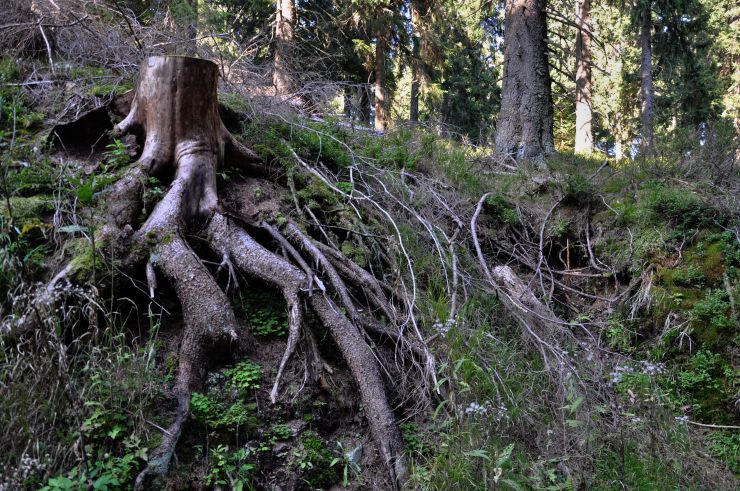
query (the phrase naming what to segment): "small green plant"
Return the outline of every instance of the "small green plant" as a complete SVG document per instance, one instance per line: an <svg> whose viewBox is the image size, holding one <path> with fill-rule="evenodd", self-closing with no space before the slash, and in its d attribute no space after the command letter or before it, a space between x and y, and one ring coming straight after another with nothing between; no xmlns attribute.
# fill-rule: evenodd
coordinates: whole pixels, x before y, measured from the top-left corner
<svg viewBox="0 0 740 491"><path fill-rule="evenodd" d="M707 436L710 443L710 449L714 455L725 461L732 472L737 476L740 472L740 433L728 431L714 431Z"/></svg>
<svg viewBox="0 0 740 491"><path fill-rule="evenodd" d="M593 201L595 194L594 187L587 178L580 174L571 174L567 177L563 201L572 205L584 205Z"/></svg>
<svg viewBox="0 0 740 491"><path fill-rule="evenodd" d="M119 139L114 139L112 143L106 145L105 160L105 165L104 169L107 171L114 171L119 169L129 163L131 159L128 153L128 146Z"/></svg>
<svg viewBox="0 0 740 491"><path fill-rule="evenodd" d="M411 422L405 422L400 425L404 442L405 449L411 454L422 454L424 450L425 444L424 440L419 428L418 424Z"/></svg>
<svg viewBox="0 0 740 491"><path fill-rule="evenodd" d="M252 331L255 335L262 336L275 336L279 337L286 336L289 328L289 322L285 303L275 296L268 293L260 292L250 292L250 294L242 298L240 309L248 315Z"/></svg>
<svg viewBox="0 0 740 491"><path fill-rule="evenodd" d="M349 182L338 182L334 185L341 191L346 194L350 194L353 189L353 183Z"/></svg>
<svg viewBox="0 0 740 491"><path fill-rule="evenodd" d="M245 489L253 489L251 482L254 465L247 461L251 454L250 450L246 448L241 448L233 452L230 452L228 445L221 444L210 450L210 466L209 471L206 477L206 484L210 486L232 486L233 491L241 491Z"/></svg>
<svg viewBox="0 0 740 491"><path fill-rule="evenodd" d="M219 402L208 396L198 393L193 393L191 397L191 403L190 412L192 417L198 422L212 428L223 428L232 429L241 427L250 432L257 424L257 420L255 414L255 406L252 404L246 404L242 401L237 401L229 405Z"/></svg>
<svg viewBox="0 0 740 491"><path fill-rule="evenodd" d="M633 334L627 327L623 318L615 315L609 318L607 322L606 336L610 346L614 349L624 353L629 353L632 349L632 340Z"/></svg>
<svg viewBox="0 0 740 491"><path fill-rule="evenodd" d="M704 299L696 304L691 314L693 320L701 322L718 331L729 330L736 326L736 322L731 317L731 311L728 295L726 291L717 289L708 291Z"/></svg>
<svg viewBox="0 0 740 491"><path fill-rule="evenodd" d="M129 418L124 414L120 412L107 409L101 404L91 401L89 401L84 404L89 407L96 407L91 415L84 420L81 430L84 434L90 438L98 438L96 439L109 438L114 440L125 434L129 429Z"/></svg>
<svg viewBox="0 0 740 491"><path fill-rule="evenodd" d="M290 439L292 435L292 430L290 426L286 424L274 424L271 429L271 433L272 437L275 441L281 441Z"/></svg>
<svg viewBox="0 0 740 491"><path fill-rule="evenodd" d="M500 195L491 195L486 200L487 210L491 217L498 221L502 222L509 225L516 225L519 221L519 217L517 212L513 205L508 202L504 196Z"/></svg>
<svg viewBox="0 0 740 491"><path fill-rule="evenodd" d="M553 226L550 232L550 236L554 238L562 238L566 236L571 223L571 220L568 218L564 218L557 221Z"/></svg>
<svg viewBox="0 0 740 491"><path fill-rule="evenodd" d="M199 393L193 393L191 396L190 411L191 416L198 422L212 426L217 426L220 417L220 413L222 409L220 404L207 396Z"/></svg>
<svg viewBox="0 0 740 491"><path fill-rule="evenodd" d="M164 196L164 190L158 178L152 176L147 179L147 193L150 197L155 199L159 199Z"/></svg>
<svg viewBox="0 0 740 491"><path fill-rule="evenodd" d="M349 478L350 472L355 479L360 478L361 472L359 462L361 455L361 447L358 447L353 450L346 451L341 442L337 442L337 449L339 456L332 459L330 463L330 467L342 468L342 485L346 488L349 484Z"/></svg>
<svg viewBox="0 0 740 491"><path fill-rule="evenodd" d="M258 364L245 360L230 368L224 370L224 375L228 378L230 383L244 394L248 392L259 388L262 380L262 367Z"/></svg>
<svg viewBox="0 0 740 491"><path fill-rule="evenodd" d="M81 471L81 468L75 468L63 475L50 478L41 491L76 491L88 488L88 482L92 482L92 489L96 491L121 491L132 488L135 475L141 468L143 464L147 459L148 448L142 446L141 441L134 436L123 440L124 455L118 457L112 456L101 448L95 448L90 444L86 450L90 458L86 473Z"/></svg>
<svg viewBox="0 0 740 491"><path fill-rule="evenodd" d="M327 487L339 480L336 467L331 466L333 457L331 452L315 432L307 431L301 436L300 447L294 451L295 465L305 476L310 485L315 488L322 488Z"/></svg>

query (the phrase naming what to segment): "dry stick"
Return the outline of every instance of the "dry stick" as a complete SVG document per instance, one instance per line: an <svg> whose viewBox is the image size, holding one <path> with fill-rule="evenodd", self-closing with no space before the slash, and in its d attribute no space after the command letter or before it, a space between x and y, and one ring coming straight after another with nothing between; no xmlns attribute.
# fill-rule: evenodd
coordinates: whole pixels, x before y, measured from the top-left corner
<svg viewBox="0 0 740 491"><path fill-rule="evenodd" d="M586 240L587 248L589 255L589 260L592 267L599 271L613 273L613 269L611 270L603 267L597 264L597 260L593 252L590 239L590 212L591 208L590 205L587 208L586 214L587 218L585 228Z"/></svg>
<svg viewBox="0 0 740 491"><path fill-rule="evenodd" d="M423 342L423 337L420 332L413 313L417 294L416 280L411 259L406 249L399 227L385 208L367 195L363 193L358 192L360 199L368 201L380 211L392 225L400 247L406 261L412 282L412 296L409 301L407 316L406 320L403 324L411 323L415 329L417 337ZM349 195L338 188L332 183L320 172L300 158L292 148L284 140L283 142L289 149L294 159L311 174L318 178L335 192L342 196L349 197ZM350 201L358 216L362 216L358 211Z"/></svg>
<svg viewBox="0 0 740 491"><path fill-rule="evenodd" d="M688 423L697 426L702 427L718 429L740 429L740 426L728 425L721 425L709 424L699 423L694 421L688 420L685 421Z"/></svg>
<svg viewBox="0 0 740 491"><path fill-rule="evenodd" d="M403 202L390 192L385 184L378 178L374 175L371 175L380 185L388 196L392 199L415 218L426 229L433 241L438 254L440 258L440 263L442 266L448 293L450 293L450 288L449 277L444 259L444 255L441 246L432 226L429 222L418 213Z"/></svg>
<svg viewBox="0 0 740 491"><path fill-rule="evenodd" d="M405 249L404 243L399 228L388 212L378 203L368 195L364 193L357 192L361 199L369 201L390 221L394 228L402 251L406 259L411 277L413 296L409 301L407 298L408 310L408 316L406 322L410 321L414 328L419 342L424 343L424 339L420 332L413 314L413 306L415 305L416 293L416 281L410 257ZM295 160L310 173L320 179L328 186L336 192L350 199L353 198L352 194L356 191L354 185L351 194L345 193L337 187L332 184L321 172L310 166L298 156L286 142L284 142L291 152ZM431 354L427 350L426 363L426 368L427 374L432 380L435 387L437 386L435 362ZM376 178L376 179L383 187L386 193L395 199L382 182ZM350 202L358 216L361 216L359 210ZM432 231L430 231L436 244L439 245L437 240Z"/></svg>
<svg viewBox="0 0 740 491"><path fill-rule="evenodd" d="M48 40L42 25L39 22L38 26L46 46L51 71L55 76L55 70L53 60L51 47Z"/></svg>
<svg viewBox="0 0 740 491"><path fill-rule="evenodd" d="M555 319L550 319L535 311L518 300L509 295L496 280L491 272L483 255L477 235L477 221L482 209L483 204L485 200L491 193L484 194L478 202L473 216L471 220L471 231L475 249L480 264L486 276L498 295L506 298L516 307L527 313L533 314L549 322L558 321ZM532 328L526 320L510 308L510 312L540 344L548 347L556 357L562 358L561 350L557 349L542 339ZM496 275L505 281L507 279L505 275ZM536 300L533 294L529 291L532 296ZM541 345L538 349L542 350ZM522 284L525 289L526 287Z"/></svg>
<svg viewBox="0 0 740 491"><path fill-rule="evenodd" d="M391 223L395 231L411 277L412 283L412 291L411 298L406 297L408 314L405 324L411 322L420 341L424 343L424 339L420 332L413 313L415 305L417 293L416 286L416 280L411 259L405 248L404 242L398 226L387 211L381 205L364 193L359 193L360 199L370 201ZM353 196L343 192L335 186L317 170L311 167L298 156L286 142L284 142L291 152L296 161L314 175L318 177L328 186L333 190L343 196L350 198L350 204L359 218L362 216L357 209L352 201ZM349 152L353 160L353 167L355 160L355 154L348 145L332 135L326 135L306 126L286 121L297 126L320 134L330 138L346 148ZM432 376L436 380L436 373ZM405 286L402 281L402 286Z"/></svg>
<svg viewBox="0 0 740 491"><path fill-rule="evenodd" d="M546 215L544 219L540 230L539 239L538 257L538 261L537 265L535 269L535 275L538 276L540 284L543 294L545 294L545 290L543 280L543 276L541 270L541 265L543 264L544 256L544 234L547 222L554 209L559 205L562 200L562 198L554 203ZM555 280L551 276L551 282Z"/></svg>
<svg viewBox="0 0 740 491"><path fill-rule="evenodd" d="M450 303L450 311L449 318L454 319L456 314L457 304L457 295L459 280L459 273L456 252L455 254L454 243L460 231L464 229L464 225L462 221L452 210L445 200L442 199L434 189L430 187L430 191L437 201L446 209L457 226L452 237L448 237L444 232L442 232L446 239L447 240L452 264L452 268L453 282Z"/></svg>
<svg viewBox="0 0 740 491"><path fill-rule="evenodd" d="M312 219L314 223L330 245L335 248L336 246L331 239L320 222L311 209L307 206L305 206L304 209Z"/></svg>
<svg viewBox="0 0 740 491"><path fill-rule="evenodd" d="M134 39L137 46L140 51L144 49L140 41L133 28L133 27L128 18L123 11L118 1L119 0L113 0L114 4L115 4L116 8L125 21L131 34Z"/></svg>

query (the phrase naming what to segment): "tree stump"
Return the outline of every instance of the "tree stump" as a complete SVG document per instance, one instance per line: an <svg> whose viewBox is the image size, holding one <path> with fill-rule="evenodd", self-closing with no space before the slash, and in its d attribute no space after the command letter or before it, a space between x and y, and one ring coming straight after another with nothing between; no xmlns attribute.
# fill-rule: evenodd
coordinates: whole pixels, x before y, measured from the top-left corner
<svg viewBox="0 0 740 491"><path fill-rule="evenodd" d="M203 379L207 365L205 346L235 339L236 320L229 299L188 243L187 236L198 235L222 260L222 265L235 279L235 268L282 290L289 312L289 336L271 396L276 401L282 371L294 352L303 326L303 304L309 305L332 335L356 382L372 434L394 487L405 481L406 471L401 434L385 394L383 381L378 364L358 325L359 309L344 291L348 287L331 267L332 261L344 263L345 269L360 268L336 250L330 261L319 249L310 247L312 240L291 223L289 237L279 237L286 245L291 239L311 260L305 261L295 249L295 264L269 250L255 240L234 220L220 209L216 179L217 170L224 165L237 165L248 171L260 170L257 156L237 142L226 129L219 117L217 95L218 69L214 63L200 59L172 56L147 58L142 65L135 96L129 115L113 129L119 135L133 132L143 144L141 157L114 186L108 197L108 222L103 231L103 239L111 242L131 231L125 239L135 245L129 258L123 261L132 267L145 262L152 296L156 287L156 269L173 286L181 305L184 327L174 391L177 403L174 421L165 433L162 445L151 454L147 468L136 479L136 489L149 489L153 479L165 475L189 411L191 395ZM140 226L136 221L141 212L143 183L150 175L172 180L167 192ZM306 269L308 263L320 263L339 301L339 306L326 292L309 288L318 273ZM388 299L375 299L382 305Z"/></svg>

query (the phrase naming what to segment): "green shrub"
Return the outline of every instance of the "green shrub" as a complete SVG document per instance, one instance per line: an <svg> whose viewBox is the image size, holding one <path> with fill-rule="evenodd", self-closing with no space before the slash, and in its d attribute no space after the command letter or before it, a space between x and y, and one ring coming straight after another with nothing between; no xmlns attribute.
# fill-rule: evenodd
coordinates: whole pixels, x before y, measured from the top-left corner
<svg viewBox="0 0 740 491"><path fill-rule="evenodd" d="M206 477L206 485L218 487L223 486L227 486L234 491L241 491L245 489L253 489L252 480L252 476L254 472L254 465L248 461L252 451L246 448L240 448L232 453L227 445L221 444L210 450L209 460L210 464L208 473Z"/></svg>
<svg viewBox="0 0 740 491"><path fill-rule="evenodd" d="M705 225L710 223L715 214L713 209L704 203L695 195L684 188L678 188L670 187L662 183L651 183L647 188L646 205L657 220L663 219L668 221L673 226L682 230L687 230Z"/></svg>
<svg viewBox="0 0 740 491"><path fill-rule="evenodd" d="M593 201L595 194L594 186L592 184L587 178L580 174L570 174L566 179L563 201L568 204L575 205L585 205Z"/></svg>
<svg viewBox="0 0 740 491"><path fill-rule="evenodd" d="M336 468L331 465L332 459L332 453L316 433L311 431L306 431L301 435L300 446L294 453L295 461L295 466L301 471L312 488L326 488L339 481L339 476Z"/></svg>
<svg viewBox="0 0 740 491"><path fill-rule="evenodd" d="M509 225L516 225L519 221L519 216L514 206L506 200L505 196L499 195L490 195L486 200L486 207L489 214L493 219Z"/></svg>
<svg viewBox="0 0 740 491"><path fill-rule="evenodd" d="M728 331L736 327L736 323L737 319L733 319L731 315L731 307L729 303L729 296L725 290L716 289L707 291L705 298L696 304L691 313L692 319L705 325L716 331Z"/></svg>
<svg viewBox="0 0 740 491"><path fill-rule="evenodd" d="M237 401L227 406L227 405L208 396L198 393L191 394L190 414L195 421L212 428L220 428L233 429L238 427L248 432L257 427L257 419L254 413L256 408L254 404L245 404L241 401Z"/></svg>
<svg viewBox="0 0 740 491"><path fill-rule="evenodd" d="M262 380L262 367L258 364L245 360L230 368L224 370L224 375L228 378L231 385L238 389L243 394L259 388Z"/></svg>

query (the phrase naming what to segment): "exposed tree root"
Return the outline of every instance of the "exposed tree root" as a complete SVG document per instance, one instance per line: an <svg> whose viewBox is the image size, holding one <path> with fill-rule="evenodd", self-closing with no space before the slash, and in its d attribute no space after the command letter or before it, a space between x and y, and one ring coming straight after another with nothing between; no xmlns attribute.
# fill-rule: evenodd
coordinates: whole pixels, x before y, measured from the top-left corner
<svg viewBox="0 0 740 491"><path fill-rule="evenodd" d="M329 367L320 358L314 337L304 324L303 303L307 303L330 333L347 364L358 387L368 424L394 486L402 484L407 474L401 434L386 395L380 367L363 334L362 325L380 325L367 313L371 310L354 300L349 290L366 290L366 302L393 322L398 315L387 295L391 290L333 248L316 243L291 223L284 234L267 222L256 225L263 227L286 253L284 258L257 242L238 221L221 212L216 186L216 170L226 163L253 174L266 175L255 154L238 143L226 130L218 115L216 94L217 66L207 61L181 57L152 57L144 62L129 114L114 130L119 136L130 132L141 138L143 146L140 158L107 193L107 214L98 239L115 248L124 242L131 251L120 260L125 268L144 268L151 297L157 292L157 272L173 287L181 306L184 327L179 352L179 363L172 396L177 402L173 421L165 433L162 444L151 455L146 469L136 478L136 490L150 489L156 479L165 476L189 413L191 393L199 386L208 367L207 349L216 344L228 343L236 339L236 320L231 304L209 270L188 243L187 237L198 234L220 259L219 270L226 269L229 276L227 288L236 281L235 269L281 290L289 312L289 336L270 395L273 404L279 400L281 378L305 331L314 371ZM142 212L144 184L151 175L166 179L174 174L168 190L142 224L136 223ZM42 308L53 308L56 288L73 273L71 264L56 276L40 294ZM45 315L36 308L22 322L38 327ZM400 344L403 336L386 333ZM429 353L414 344L420 356ZM330 293L321 279L325 277ZM329 297L336 296L339 306Z"/></svg>

